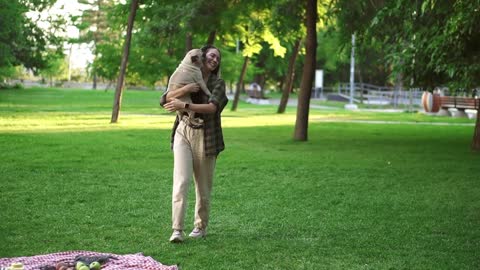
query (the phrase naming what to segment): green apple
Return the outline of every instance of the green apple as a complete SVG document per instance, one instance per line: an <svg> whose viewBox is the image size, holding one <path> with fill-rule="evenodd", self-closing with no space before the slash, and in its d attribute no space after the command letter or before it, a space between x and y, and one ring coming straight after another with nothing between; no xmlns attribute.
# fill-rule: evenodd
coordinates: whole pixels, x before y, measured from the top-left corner
<svg viewBox="0 0 480 270"><path fill-rule="evenodd" d="M76 270L80 270L81 267L86 266L86 264L84 262L80 261L79 260L76 264L75 268Z"/></svg>
<svg viewBox="0 0 480 270"><path fill-rule="evenodd" d="M90 270L90 268L86 265L84 265L82 266L77 270Z"/></svg>
<svg viewBox="0 0 480 270"><path fill-rule="evenodd" d="M22 263L18 262L14 262L14 264L13 262L9 268L5 268L8 269L13 269L11 270L20 269L24 269L24 265Z"/></svg>
<svg viewBox="0 0 480 270"><path fill-rule="evenodd" d="M99 262L95 261L93 262L89 265L89 266L91 270L100 270L101 268L101 264Z"/></svg>

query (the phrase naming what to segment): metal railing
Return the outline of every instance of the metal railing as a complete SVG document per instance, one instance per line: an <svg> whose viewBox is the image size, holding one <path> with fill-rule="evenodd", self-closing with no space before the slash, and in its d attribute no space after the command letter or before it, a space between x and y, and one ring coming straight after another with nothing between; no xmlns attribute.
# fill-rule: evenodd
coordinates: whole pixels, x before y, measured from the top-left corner
<svg viewBox="0 0 480 270"><path fill-rule="evenodd" d="M420 105L423 90L419 88L403 89L396 89L392 87L380 86L364 83L354 83L354 101L359 103L381 105L391 105L395 106L400 105ZM350 83L339 83L338 85L331 87L316 88L312 92L312 98L323 99L327 99L328 95L336 94L346 98L350 96Z"/></svg>

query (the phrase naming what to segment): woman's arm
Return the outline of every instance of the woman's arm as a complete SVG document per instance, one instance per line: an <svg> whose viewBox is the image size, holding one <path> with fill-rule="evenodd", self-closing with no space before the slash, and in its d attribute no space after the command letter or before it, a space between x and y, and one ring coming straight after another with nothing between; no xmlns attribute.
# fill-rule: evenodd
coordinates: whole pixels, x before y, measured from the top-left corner
<svg viewBox="0 0 480 270"><path fill-rule="evenodd" d="M200 88L198 84L196 83L191 83L180 87L169 90L166 94L166 101L169 102L176 98L178 98L191 93L198 92Z"/></svg>
<svg viewBox="0 0 480 270"><path fill-rule="evenodd" d="M217 110L217 105L211 102L212 103L204 104L200 104L188 103L188 107L187 109L197 113L204 113L208 114L215 113ZM163 106L166 109L170 112L172 112L186 108L186 103L175 98L170 101Z"/></svg>

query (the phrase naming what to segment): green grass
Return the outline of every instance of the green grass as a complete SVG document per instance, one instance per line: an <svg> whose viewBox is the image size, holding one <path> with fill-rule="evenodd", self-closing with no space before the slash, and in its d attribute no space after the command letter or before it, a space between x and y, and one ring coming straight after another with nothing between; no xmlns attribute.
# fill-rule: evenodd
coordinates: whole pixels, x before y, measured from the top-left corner
<svg viewBox="0 0 480 270"><path fill-rule="evenodd" d="M285 115L275 115L276 106L257 106L240 102L238 112L224 111L223 123L227 149L218 158L212 202L211 222L208 239L175 245L167 242L170 231L172 155L169 149L169 137L173 116L158 107L159 92L126 91L119 124L109 124L114 93L99 91L47 89L0 90L0 257L25 256L71 250L88 250L121 254L142 252L165 264L178 264L184 269L480 269L480 156L470 151L474 120L438 117L407 113L350 112L342 110L310 110L309 141L297 142L292 140L296 108L288 108ZM191 193L186 223L191 227L194 198ZM440 122L453 125L431 125Z"/></svg>

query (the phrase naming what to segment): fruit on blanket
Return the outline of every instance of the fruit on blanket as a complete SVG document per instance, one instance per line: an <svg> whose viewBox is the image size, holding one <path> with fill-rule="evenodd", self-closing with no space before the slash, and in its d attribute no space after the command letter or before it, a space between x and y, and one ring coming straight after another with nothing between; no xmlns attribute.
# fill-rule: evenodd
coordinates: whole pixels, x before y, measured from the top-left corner
<svg viewBox="0 0 480 270"><path fill-rule="evenodd" d="M90 268L86 265L84 265L82 266L77 270L90 270Z"/></svg>
<svg viewBox="0 0 480 270"><path fill-rule="evenodd" d="M60 262L56 264L55 269L58 270L66 270L68 269L68 265L67 264L63 262Z"/></svg>
<svg viewBox="0 0 480 270"><path fill-rule="evenodd" d="M75 268L76 270L80 270L81 266L82 267L87 265L83 262L82 261L78 261L76 264Z"/></svg>
<svg viewBox="0 0 480 270"><path fill-rule="evenodd" d="M12 263L10 267L7 269L16 270L23 270L24 268L23 264L18 262L13 262L15 263Z"/></svg>
<svg viewBox="0 0 480 270"><path fill-rule="evenodd" d="M100 270L101 268L101 264L97 261L92 262L89 266L90 268L90 270Z"/></svg>

